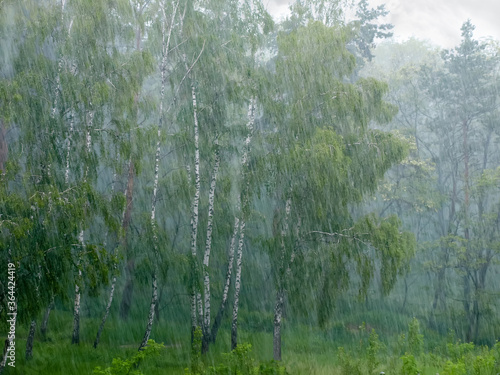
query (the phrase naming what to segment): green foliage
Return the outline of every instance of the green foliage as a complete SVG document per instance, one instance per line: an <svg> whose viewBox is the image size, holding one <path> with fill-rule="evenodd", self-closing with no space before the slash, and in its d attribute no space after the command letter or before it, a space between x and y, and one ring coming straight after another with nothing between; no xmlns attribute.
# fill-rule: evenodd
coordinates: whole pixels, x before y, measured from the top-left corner
<svg viewBox="0 0 500 375"><path fill-rule="evenodd" d="M418 356L422 352L424 343L424 338L420 331L420 324L418 320L414 317L408 324L408 349L412 355Z"/></svg>
<svg viewBox="0 0 500 375"><path fill-rule="evenodd" d="M447 362L442 372L443 375L463 375L467 374L464 362L454 363L451 361L447 361Z"/></svg>
<svg viewBox="0 0 500 375"><path fill-rule="evenodd" d="M274 361L258 363L251 357L252 346L249 344L239 344L234 350L229 353L223 353L220 363L214 366L205 367L201 366L195 369L185 369L185 375L286 375L288 374L285 367L281 363Z"/></svg>
<svg viewBox="0 0 500 375"><path fill-rule="evenodd" d="M92 373L94 375L142 375L143 373L139 370L137 370L138 366L144 361L152 357L159 355L164 346L163 344L159 344L152 340L148 340L148 344L143 350L139 351L130 358L129 359L113 358L112 365L104 369L99 366L94 369Z"/></svg>
<svg viewBox="0 0 500 375"><path fill-rule="evenodd" d="M352 358L345 350L343 347L338 347L338 357L341 371L342 375L361 375L363 374L361 362L359 359Z"/></svg>
<svg viewBox="0 0 500 375"><path fill-rule="evenodd" d="M368 369L369 373L373 373L380 363L378 356L380 350L382 345L377 334L373 328L372 329L369 336L368 342L367 353Z"/></svg>
<svg viewBox="0 0 500 375"><path fill-rule="evenodd" d="M403 361L402 368L400 374L403 375L418 375L420 372L417 367L417 365L415 357L411 354L406 354L401 357L402 363Z"/></svg>
<svg viewBox="0 0 500 375"><path fill-rule="evenodd" d="M489 375L495 373L495 358L492 354L488 352L483 355L479 355L475 357L472 365L473 369L473 375Z"/></svg>
<svg viewBox="0 0 500 375"><path fill-rule="evenodd" d="M201 327L197 327L193 333L193 339L192 337L193 342L191 346L191 369L186 369L186 375L191 374L195 375L203 373L203 364L201 360L201 353L202 339L203 335Z"/></svg>
<svg viewBox="0 0 500 375"><path fill-rule="evenodd" d="M458 361L462 360L467 356L469 356L473 352L475 347L473 343L462 343L458 342L452 343L447 343L447 348L448 354L454 361Z"/></svg>

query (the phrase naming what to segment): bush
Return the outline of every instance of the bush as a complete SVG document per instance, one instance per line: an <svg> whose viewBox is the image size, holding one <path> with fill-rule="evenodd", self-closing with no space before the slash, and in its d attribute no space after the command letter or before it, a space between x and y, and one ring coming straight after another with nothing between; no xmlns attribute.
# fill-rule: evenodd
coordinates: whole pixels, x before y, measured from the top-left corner
<svg viewBox="0 0 500 375"><path fill-rule="evenodd" d="M339 352L338 355L339 361L341 368L341 373L344 375L362 375L364 374L361 369L361 365L360 361L353 358L346 353L343 347L338 348Z"/></svg>
<svg viewBox="0 0 500 375"><path fill-rule="evenodd" d="M229 353L224 353L223 358L221 363L215 366L211 366L207 368L199 367L190 369L186 368L184 373L187 375L287 375L286 368L280 363L275 361L265 362L257 364L250 355L252 349L250 344L242 344L237 346L234 350Z"/></svg>
<svg viewBox="0 0 500 375"><path fill-rule="evenodd" d="M98 365L93 371L93 375L143 375L137 368L143 360L150 357L155 356L159 354L161 349L164 348L164 344L158 344L153 340L148 340L147 346L142 350L137 352L132 358L124 360L120 358L113 358L111 367L103 369Z"/></svg>
<svg viewBox="0 0 500 375"><path fill-rule="evenodd" d="M454 363L450 361L447 361L446 365L443 371L442 372L443 375L466 375L466 370L464 362Z"/></svg>
<svg viewBox="0 0 500 375"><path fill-rule="evenodd" d="M405 354L405 355L401 357L403 364L401 372L401 375L416 375L420 373L420 371L418 370L415 358L412 354Z"/></svg>

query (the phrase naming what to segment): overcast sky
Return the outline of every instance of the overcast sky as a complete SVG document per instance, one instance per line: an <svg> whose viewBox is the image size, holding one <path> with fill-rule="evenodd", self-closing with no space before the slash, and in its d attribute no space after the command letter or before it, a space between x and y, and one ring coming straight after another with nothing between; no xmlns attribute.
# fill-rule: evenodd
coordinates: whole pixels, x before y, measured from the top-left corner
<svg viewBox="0 0 500 375"><path fill-rule="evenodd" d="M476 38L491 36L500 41L500 0L368 0L373 7L384 3L390 12L385 21L395 25L394 34L397 39L406 39L412 36L422 39L427 39L438 45L448 48L457 45L460 41L460 28L464 21L470 18L476 29L474 34ZM262 0L269 11L276 19L282 17L288 13L288 5L293 0Z"/></svg>

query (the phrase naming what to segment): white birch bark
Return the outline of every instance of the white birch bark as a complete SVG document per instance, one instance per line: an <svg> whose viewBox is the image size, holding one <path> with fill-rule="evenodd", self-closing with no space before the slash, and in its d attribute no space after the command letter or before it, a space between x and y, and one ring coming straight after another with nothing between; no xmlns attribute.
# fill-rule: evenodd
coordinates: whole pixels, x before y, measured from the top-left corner
<svg viewBox="0 0 500 375"><path fill-rule="evenodd" d="M235 295L233 305L233 311L231 331L231 349L234 350L237 345L237 324L239 305L239 297L241 286L242 259L245 229L245 210L248 203L248 194L249 196L248 187L249 181L247 180L246 185L241 194L243 196L242 203L243 205L240 211L241 218L240 225L240 236L238 246L235 281ZM250 144L253 133L253 128L255 117L255 99L251 98L248 110L248 116L249 120L247 124L248 134L245 141L244 152L242 156L242 164L241 162L242 176L248 166L248 157L250 149Z"/></svg>
<svg viewBox="0 0 500 375"><path fill-rule="evenodd" d="M214 167L210 186L207 228L206 243L203 262L204 282L204 330L204 335L202 347L202 351L205 352L208 350L208 345L210 333L211 314L210 303L211 296L210 295L210 283L209 264L211 248L213 225L214 204L215 198L215 193L217 177L220 161L218 145L216 145L214 161Z"/></svg>
<svg viewBox="0 0 500 375"><path fill-rule="evenodd" d="M72 344L79 344L80 304L81 296L81 292L80 290L83 282L81 266L81 259L79 254L77 263L78 269L78 276L75 285L74 317L73 324L73 329ZM91 131L93 124L93 120L94 114L91 110L88 114L87 124L86 139L86 150L88 156L91 151L92 144ZM82 251L85 246L84 240L83 219L82 220L81 227L79 237L79 244ZM86 181L88 176L89 166L88 163L85 168L84 177L84 184ZM69 176L69 170L67 170L68 174ZM68 151L69 153L69 146ZM69 161L69 154L68 159Z"/></svg>
<svg viewBox="0 0 500 375"><path fill-rule="evenodd" d="M236 268L235 283L235 295L234 300L232 321L231 334L231 350L235 349L237 345L237 324L239 305L239 297L241 286L241 282L242 258L244 239L245 225L245 221L242 217L240 224L240 236L238 245L237 258Z"/></svg>
<svg viewBox="0 0 500 375"><path fill-rule="evenodd" d="M163 109L166 75L166 63L168 54L172 29L179 1L177 1L174 6L166 40L165 39L165 10L164 1L162 5L163 20L162 25L162 60L160 69L161 77L160 104L160 116L157 131L157 144L155 156L155 171L153 191L151 211L151 225L153 233L153 243L154 257L152 277L152 293L149 316L144 336L139 348L140 351L146 346L150 336L155 314L155 308L158 301L158 286L157 284L158 270L157 262L159 258L158 241L156 214L156 206L159 177L159 165L161 146L161 135L164 119Z"/></svg>
<svg viewBox="0 0 500 375"><path fill-rule="evenodd" d="M190 287L191 309L191 342L194 343L194 334L198 326L198 318L197 313L198 301L202 305L201 295L198 284L198 277L197 246L197 240L199 209L200 187L200 162L199 139L199 132L197 112L197 102L195 86L191 78L191 88L194 123L194 135L195 157L194 171L195 183L195 194L193 198L192 208L191 225L191 283ZM186 71L186 76L191 76L190 72L197 60L197 58L190 68L187 63L186 53L182 53L181 55ZM186 6L180 20L180 27L183 31L183 22L187 7ZM203 306L201 306L200 323L203 324ZM200 55L204 48L204 43Z"/></svg>
<svg viewBox="0 0 500 375"><path fill-rule="evenodd" d="M199 139L199 134L197 112L196 94L194 84L191 85L192 95L192 100L194 120L194 134L195 156L194 174L195 176L195 193L192 206L191 229L191 276L192 280L191 295L191 306L192 328L192 334L197 329L198 325L197 313L196 311L197 299L201 301L201 296L196 285L198 281L197 260L197 237L199 213L200 183L200 162Z"/></svg>
<svg viewBox="0 0 500 375"><path fill-rule="evenodd" d="M72 344L79 344L79 331L80 325L79 327L80 317L80 301L81 297L80 292L80 285L82 277L82 273L80 268L80 264L78 264L78 276L77 281L75 284L75 291L74 310L73 329L72 340Z"/></svg>
<svg viewBox="0 0 500 375"><path fill-rule="evenodd" d="M154 319L155 312L155 308L158 296L157 295L157 273L158 272L154 271L152 277L152 295L149 314L148 321L145 333L142 341L138 349L141 350L146 346L150 336Z"/></svg>
<svg viewBox="0 0 500 375"><path fill-rule="evenodd" d="M283 308L284 304L285 282L283 272L285 268L285 259L286 249L284 240L289 228L289 224L288 223L291 210L291 200L289 197L286 202L285 211L285 218L281 233L281 243L282 249L280 261L280 266L278 274L275 310L274 313L273 346L273 356L275 361L281 361L281 327Z"/></svg>
<svg viewBox="0 0 500 375"><path fill-rule="evenodd" d="M226 274L225 282L222 295L222 300L217 314L212 327L210 335L210 342L215 343L216 338L225 309L228 298L228 294L230 285L235 252L236 238L238 233L239 227L239 219L238 217L240 204L238 200L237 209L238 215L235 216L235 220L233 232L231 239L229 250L228 259L228 266Z"/></svg>
<svg viewBox="0 0 500 375"><path fill-rule="evenodd" d="M96 349L100 341L100 338L106 322L109 315L111 306L114 298L114 292L115 290L117 277L113 275L113 277L110 289L110 293L108 299L105 312L98 330L93 346ZM115 185L117 177L116 170L113 175L111 190L113 194L115 190ZM125 215L126 207L122 211L122 225L125 219ZM127 187L124 192L124 197L126 197L127 191ZM118 152L117 159L120 160L120 155ZM106 232L105 241L108 235ZM118 256L118 252L116 252L115 255ZM114 267L116 272L116 264Z"/></svg>

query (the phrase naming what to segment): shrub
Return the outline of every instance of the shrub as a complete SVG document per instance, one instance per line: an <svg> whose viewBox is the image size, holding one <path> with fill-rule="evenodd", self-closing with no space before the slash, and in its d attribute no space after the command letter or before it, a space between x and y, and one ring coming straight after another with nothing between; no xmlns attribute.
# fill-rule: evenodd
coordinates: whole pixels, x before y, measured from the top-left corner
<svg viewBox="0 0 500 375"><path fill-rule="evenodd" d="M418 370L415 358L412 354L406 354L401 357L401 358L403 362L402 370L401 371L401 375L416 375L420 373L420 371Z"/></svg>
<svg viewBox="0 0 500 375"><path fill-rule="evenodd" d="M442 375L466 375L466 371L465 364L462 362L454 363L450 361L447 361L447 362L443 371L442 370Z"/></svg>
<svg viewBox="0 0 500 375"><path fill-rule="evenodd" d="M148 344L143 350L139 351L129 359L124 360L120 358L113 358L111 367L103 369L98 365L93 371L93 375L143 375L137 368L144 359L154 356L158 355L160 351L165 346L162 344L158 344L153 340L148 340Z"/></svg>
<svg viewBox="0 0 500 375"><path fill-rule="evenodd" d="M362 375L364 374L361 369L361 365L360 361L353 358L346 353L343 347L338 348L339 352L338 355L339 361L341 368L341 373L344 375Z"/></svg>

